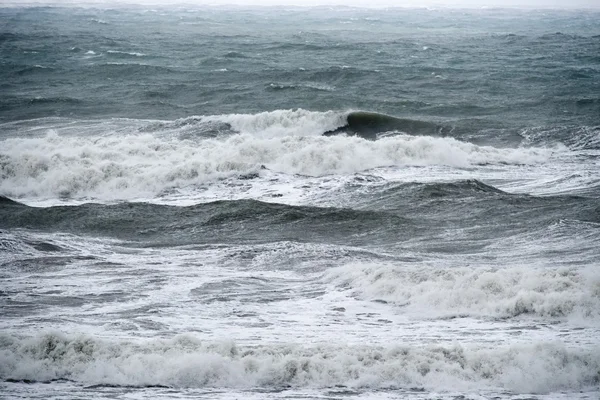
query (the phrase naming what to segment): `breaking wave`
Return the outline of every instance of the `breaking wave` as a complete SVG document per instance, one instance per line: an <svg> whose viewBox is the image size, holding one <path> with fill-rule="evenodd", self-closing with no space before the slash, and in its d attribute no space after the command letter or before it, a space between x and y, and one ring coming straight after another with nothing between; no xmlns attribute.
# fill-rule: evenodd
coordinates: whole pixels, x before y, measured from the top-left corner
<svg viewBox="0 0 600 400"><path fill-rule="evenodd" d="M445 390L485 388L495 387L518 393L542 393L559 390L581 390L598 384L600 364L600 351L596 348L569 349L558 343L539 343L498 347L494 349L456 345L447 347L437 346L412 347L399 344L386 347L332 345L277 345L239 346L232 342L203 342L191 336L181 335L169 340L133 341L108 341L86 336L67 336L57 332L34 337L20 338L4 334L0 338L0 377L6 381L46 382L56 380L70 380L85 385L195 387L261 388L270 389L296 387L322 388L333 387L388 389L420 387L431 390Z"/></svg>
<svg viewBox="0 0 600 400"><path fill-rule="evenodd" d="M540 148L497 148L472 144L447 137L417 136L401 134L371 141L358 137L336 136L326 137L319 134L340 124L340 114L331 113L287 112L282 111L252 115L232 115L180 120L170 126L147 125L152 128L152 133L138 133L106 132L103 136L95 137L61 135L59 130L51 130L45 137L23 138L10 138L2 141L0 153L0 193L10 197L91 197L103 199L127 199L142 196L153 196L166 190L185 187L225 178L256 173L263 167L282 173L315 176L356 173L378 167L414 165L444 165L458 167L491 164L532 164L544 161L552 155L552 150ZM209 123L209 132L213 137L195 137L189 133L200 123ZM228 124L240 134L219 135L225 130L222 125L215 126L216 122ZM186 130L186 136L173 135L173 130ZM169 135L155 131L163 128L172 130Z"/></svg>
<svg viewBox="0 0 600 400"><path fill-rule="evenodd" d="M317 136L322 134L326 131L332 130L344 125L346 123L347 113L334 111L320 112L316 112L300 109L295 110L278 110L253 114L233 114L209 116L200 117L202 121L216 121L230 124L235 131L245 133L264 138L268 138L288 136Z"/></svg>
<svg viewBox="0 0 600 400"><path fill-rule="evenodd" d="M357 263L331 269L325 278L339 289L349 291L351 295L370 300L388 302L402 307L407 312L434 317L459 315L502 318L530 315L544 317L600 317L600 272L592 269L549 268L541 269L511 267L507 268L431 268L400 266L389 264L369 264Z"/></svg>

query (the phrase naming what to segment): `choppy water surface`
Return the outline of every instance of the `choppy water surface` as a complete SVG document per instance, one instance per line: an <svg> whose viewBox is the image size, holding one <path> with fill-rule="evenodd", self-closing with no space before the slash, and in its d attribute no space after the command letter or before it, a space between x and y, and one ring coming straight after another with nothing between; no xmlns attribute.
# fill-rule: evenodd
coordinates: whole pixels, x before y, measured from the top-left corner
<svg viewBox="0 0 600 400"><path fill-rule="evenodd" d="M600 14L591 11L439 10L320 8L116 8L0 7L0 379L0 396L7 398L175 398L596 399L600 392Z"/></svg>

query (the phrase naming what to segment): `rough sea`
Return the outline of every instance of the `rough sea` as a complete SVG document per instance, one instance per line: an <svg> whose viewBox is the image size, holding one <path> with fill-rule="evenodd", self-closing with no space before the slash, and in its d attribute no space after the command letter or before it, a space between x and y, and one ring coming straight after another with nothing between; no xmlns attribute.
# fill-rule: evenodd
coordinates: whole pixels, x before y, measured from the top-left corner
<svg viewBox="0 0 600 400"><path fill-rule="evenodd" d="M245 399L598 399L600 395L600 11L414 9L171 7L4 7L0 11L0 397L8 399L168 398Z"/></svg>

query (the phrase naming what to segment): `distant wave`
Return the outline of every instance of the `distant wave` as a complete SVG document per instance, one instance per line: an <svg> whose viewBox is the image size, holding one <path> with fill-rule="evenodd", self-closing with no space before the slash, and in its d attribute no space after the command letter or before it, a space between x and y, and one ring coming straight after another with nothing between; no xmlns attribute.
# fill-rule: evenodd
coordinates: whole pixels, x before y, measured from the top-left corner
<svg viewBox="0 0 600 400"><path fill-rule="evenodd" d="M223 57L228 58L240 58L245 59L243 58L248 58L248 56L240 52L232 51L230 51L223 55Z"/></svg>
<svg viewBox="0 0 600 400"><path fill-rule="evenodd" d="M108 54L117 55L130 56L141 57L146 56L146 54L138 52L117 51L115 51L117 50L108 50L107 52Z"/></svg>
<svg viewBox="0 0 600 400"><path fill-rule="evenodd" d="M79 99L70 97L46 97L38 96L40 97L36 97L29 99L29 103L36 103L38 104L47 103L51 104L56 103L62 103L75 104L82 103L83 101Z"/></svg>
<svg viewBox="0 0 600 400"><path fill-rule="evenodd" d="M306 345L290 344L241 347L230 341L206 342L189 335L181 335L169 340L105 340L83 335L65 335L58 332L22 338L4 334L0 335L0 379L5 381L44 382L67 380L83 385L192 388L211 387L244 389L323 388L343 387L351 389L397 389L420 388L427 390L505 389L515 393L544 393L552 391L589 389L597 385L600 366L600 350L596 347L568 348L558 343L517 344L509 346L497 345L493 350L473 345L427 346L417 347L391 343L385 347L324 344Z"/></svg>
<svg viewBox="0 0 600 400"><path fill-rule="evenodd" d="M340 65L334 66L305 71L307 80L313 82L328 82L335 83L344 80L351 82L373 76L378 74L378 70L351 66L349 65Z"/></svg>
<svg viewBox="0 0 600 400"><path fill-rule="evenodd" d="M175 72L175 69L169 67L149 64L147 63L125 62L105 62L107 63L95 64L85 67L109 73L130 74L140 73L145 71L150 72L167 73L171 73Z"/></svg>
<svg viewBox="0 0 600 400"><path fill-rule="evenodd" d="M106 21L102 19L96 18L90 18L89 21L99 24L103 25L107 25L110 24Z"/></svg>
<svg viewBox="0 0 600 400"><path fill-rule="evenodd" d="M19 76L35 74L44 75L42 74L52 73L56 71L54 67L46 65L34 64L36 65L16 64L10 64L8 63L2 66L6 72L11 72Z"/></svg>
<svg viewBox="0 0 600 400"><path fill-rule="evenodd" d="M335 90L335 88L331 86L322 84L313 84L309 83L295 84L286 84L278 83L280 84L272 83L266 87L266 90L273 91L282 91L289 90L306 89L320 91L325 91L329 92Z"/></svg>
<svg viewBox="0 0 600 400"><path fill-rule="evenodd" d="M570 41L580 39L584 39L588 37L586 36L570 34L566 34L559 31L558 32L552 33L544 34L538 37L539 40L555 42L554 41L560 42L561 41Z"/></svg>
<svg viewBox="0 0 600 400"><path fill-rule="evenodd" d="M38 107L47 108L59 106L72 106L85 104L85 101L77 98L66 96L59 96L55 97L53 96L47 97L43 96L25 97L6 96L0 100L0 111L15 109L21 109L25 111L29 108ZM2 146L2 142L0 138L0 147ZM0 148L0 154L3 153ZM2 166L0 162L0 171ZM0 160L3 157L0 155Z"/></svg>

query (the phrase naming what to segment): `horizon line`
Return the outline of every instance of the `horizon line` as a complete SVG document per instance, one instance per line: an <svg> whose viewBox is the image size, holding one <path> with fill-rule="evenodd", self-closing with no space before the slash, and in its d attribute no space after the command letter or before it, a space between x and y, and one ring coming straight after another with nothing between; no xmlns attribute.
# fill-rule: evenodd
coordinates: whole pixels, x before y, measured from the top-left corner
<svg viewBox="0 0 600 400"><path fill-rule="evenodd" d="M554 5L525 5L521 4L505 5L486 5L433 3L420 5L416 4L394 4L374 3L369 5L328 3L327 0L322 4L301 4L295 3L283 4L247 3L198 1L194 2L186 1L171 3L166 0L101 1L95 0L71 1L41 0L5 0L0 4L0 8L27 7L87 8L91 7L104 8L148 7L169 8L238 8L249 9L288 8L297 9L315 8L373 10L400 9L438 10L437 9L497 11L503 10L546 11L600 11L600 2L597 6L585 5L560 6Z"/></svg>

